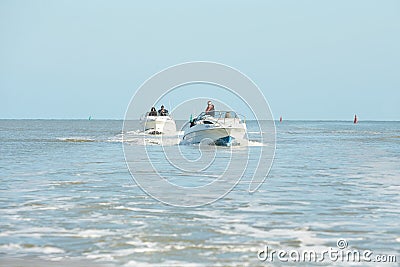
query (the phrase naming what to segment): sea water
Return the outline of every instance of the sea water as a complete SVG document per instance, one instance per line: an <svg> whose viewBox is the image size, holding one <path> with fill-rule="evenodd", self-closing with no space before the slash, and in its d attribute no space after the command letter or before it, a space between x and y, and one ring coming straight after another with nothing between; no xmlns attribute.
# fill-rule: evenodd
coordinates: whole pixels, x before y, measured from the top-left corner
<svg viewBox="0 0 400 267"><path fill-rule="evenodd" d="M212 266L268 266L273 263L260 261L258 254L267 244L270 249L296 250L313 249L317 251L337 247L337 239L345 239L351 249L370 250L375 254L395 254L400 262L400 122L360 122L355 125L351 122L337 121L285 121L276 123L276 152L274 162L267 179L256 193L248 194L248 181L241 182L225 197L211 204L195 208L185 208L166 205L145 194L131 177L124 156L122 142L122 120L0 120L0 266L33 261L72 265L78 262L95 265L118 266ZM144 140L151 156L157 159L163 145L179 147L179 152L191 156L199 153L199 145L180 145L179 134L165 141L153 136L143 136L139 132L131 134L130 145L140 150ZM165 163L165 173L178 184L200 184L204 182L197 174L181 176L168 171L169 165ZM263 144L255 122L248 122L249 139L254 151L269 144ZM273 264L279 265L318 264L312 263L280 262L276 260ZM225 161L215 160L216 168ZM231 153L241 153L240 149L231 149ZM143 176L152 170L140 170ZM346 265L342 262L331 263L326 264Z"/></svg>

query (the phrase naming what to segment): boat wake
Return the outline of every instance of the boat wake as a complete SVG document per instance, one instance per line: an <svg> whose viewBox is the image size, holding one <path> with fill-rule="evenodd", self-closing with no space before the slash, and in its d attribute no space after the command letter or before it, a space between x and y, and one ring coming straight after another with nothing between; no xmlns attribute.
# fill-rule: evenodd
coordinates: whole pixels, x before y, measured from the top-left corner
<svg viewBox="0 0 400 267"><path fill-rule="evenodd" d="M266 146L266 144L256 141L249 140L247 143L247 146L255 147L259 147Z"/></svg>
<svg viewBox="0 0 400 267"><path fill-rule="evenodd" d="M131 131L124 133L119 134L108 141L113 142L123 142L130 145L160 145L167 146L178 145L180 140L178 133L173 133L166 135L155 134L143 131L137 131Z"/></svg>
<svg viewBox="0 0 400 267"><path fill-rule="evenodd" d="M79 143L84 142L94 142L98 141L92 138L84 137L66 137L64 138L55 138L59 141L64 142L75 142Z"/></svg>
<svg viewBox="0 0 400 267"><path fill-rule="evenodd" d="M199 146L199 143L195 144L186 141L182 139L183 132L179 131L172 133L168 135L155 134L138 130L133 131L129 131L125 133L119 133L114 136L110 137L97 138L91 137L80 137L76 136L56 138L57 141L64 142L79 143L100 142L121 143L125 143L129 145L150 145L167 146L182 145L195 146ZM266 145L262 143L254 140L240 140L231 146L237 146L244 147L249 146L253 147L262 146ZM210 141L208 144L206 139L200 143L209 145L214 147L214 142Z"/></svg>

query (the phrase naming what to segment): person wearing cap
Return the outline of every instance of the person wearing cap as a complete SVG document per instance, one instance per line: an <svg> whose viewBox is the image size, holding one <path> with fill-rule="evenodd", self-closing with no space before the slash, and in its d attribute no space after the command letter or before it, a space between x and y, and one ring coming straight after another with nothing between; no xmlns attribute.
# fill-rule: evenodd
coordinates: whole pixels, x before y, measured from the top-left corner
<svg viewBox="0 0 400 267"><path fill-rule="evenodd" d="M162 105L160 110L159 111L158 110L159 116L168 116L168 110L165 109L163 105Z"/></svg>
<svg viewBox="0 0 400 267"><path fill-rule="evenodd" d="M206 109L205 112L207 115L214 116L215 114L215 110L214 106L211 101L208 101L208 104Z"/></svg>

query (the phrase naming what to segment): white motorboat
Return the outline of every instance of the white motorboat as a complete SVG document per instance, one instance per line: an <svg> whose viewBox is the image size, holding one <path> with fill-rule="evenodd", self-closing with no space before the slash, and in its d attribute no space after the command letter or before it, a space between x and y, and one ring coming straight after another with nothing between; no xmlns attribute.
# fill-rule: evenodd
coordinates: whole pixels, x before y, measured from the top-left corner
<svg viewBox="0 0 400 267"><path fill-rule="evenodd" d="M240 115L233 111L213 111L208 113L204 112L202 113L194 119L185 124L183 128L184 133L183 138L184 141L190 143L199 143L203 141L212 143L223 146L239 145L243 142L247 140L247 130L244 116Z"/></svg>
<svg viewBox="0 0 400 267"><path fill-rule="evenodd" d="M141 117L141 124L145 133L152 134L175 134L176 132L176 124L172 117L168 115L164 116L153 116L149 115L149 112L148 112Z"/></svg>

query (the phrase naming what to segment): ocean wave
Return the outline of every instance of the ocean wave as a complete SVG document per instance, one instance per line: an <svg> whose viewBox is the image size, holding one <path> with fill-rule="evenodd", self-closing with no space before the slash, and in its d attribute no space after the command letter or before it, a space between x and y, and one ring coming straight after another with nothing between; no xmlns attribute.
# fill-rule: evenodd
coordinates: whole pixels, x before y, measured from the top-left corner
<svg viewBox="0 0 400 267"><path fill-rule="evenodd" d="M249 140L247 144L247 146L253 147L262 146L266 146L266 144L256 141Z"/></svg>
<svg viewBox="0 0 400 267"><path fill-rule="evenodd" d="M32 244L22 244L8 243L10 244L0 245L0 251L6 252L9 253L14 253L18 252L19 253L23 252L30 253L54 254L58 254L65 253L65 250L62 249L57 247L49 246L36 246Z"/></svg>
<svg viewBox="0 0 400 267"><path fill-rule="evenodd" d="M59 141L66 142L95 142L98 140L92 139L94 138L82 137L63 137L61 138L55 138Z"/></svg>

